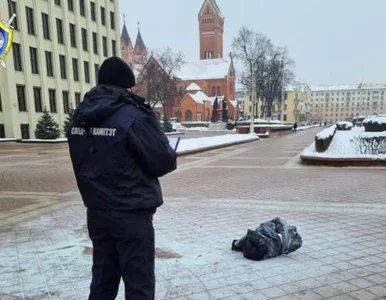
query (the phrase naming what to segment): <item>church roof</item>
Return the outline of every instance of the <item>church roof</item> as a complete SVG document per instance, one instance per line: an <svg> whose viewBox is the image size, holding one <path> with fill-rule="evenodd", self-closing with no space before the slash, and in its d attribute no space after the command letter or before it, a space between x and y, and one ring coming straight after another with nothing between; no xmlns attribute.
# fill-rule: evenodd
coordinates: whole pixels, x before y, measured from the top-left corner
<svg viewBox="0 0 386 300"><path fill-rule="evenodd" d="M192 61L188 63L183 66L179 72L176 73L177 77L183 80L202 80L217 79L221 79L225 78L228 74L229 67L230 65L230 61L225 59L209 59L205 60Z"/></svg>
<svg viewBox="0 0 386 300"><path fill-rule="evenodd" d="M143 38L142 38L140 30L138 30L138 32L136 40L135 48L138 48L142 50L147 48L146 47L144 43Z"/></svg>
<svg viewBox="0 0 386 300"><path fill-rule="evenodd" d="M195 83L191 83L186 89L186 91L190 92L191 91L201 91L202 89Z"/></svg>
<svg viewBox="0 0 386 300"><path fill-rule="evenodd" d="M209 99L207 95L203 92L202 91L198 91L198 92L194 94L190 93L189 94L194 101L199 104L203 104L205 100L206 101L209 101Z"/></svg>
<svg viewBox="0 0 386 300"><path fill-rule="evenodd" d="M223 16L219 7L216 2L216 0L205 0L200 10L199 14L200 16L203 12L206 6L209 4L214 8L216 13L221 17L223 18Z"/></svg>
<svg viewBox="0 0 386 300"><path fill-rule="evenodd" d="M130 37L125 23L124 23L121 35L121 40L127 44L132 44L131 38Z"/></svg>

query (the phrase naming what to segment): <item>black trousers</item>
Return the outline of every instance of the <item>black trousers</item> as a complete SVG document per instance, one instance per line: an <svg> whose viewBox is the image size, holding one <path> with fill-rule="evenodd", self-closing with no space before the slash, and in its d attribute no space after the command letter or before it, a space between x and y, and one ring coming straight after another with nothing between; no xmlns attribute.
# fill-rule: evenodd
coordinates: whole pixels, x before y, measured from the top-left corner
<svg viewBox="0 0 386 300"><path fill-rule="evenodd" d="M93 255L92 278L89 300L112 300L116 299L121 277L125 285L125 300L154 300L155 294L155 287L154 264L155 256L154 231L152 219L154 214L146 211L134 212L88 210L87 214L87 218L89 234L93 244Z"/></svg>

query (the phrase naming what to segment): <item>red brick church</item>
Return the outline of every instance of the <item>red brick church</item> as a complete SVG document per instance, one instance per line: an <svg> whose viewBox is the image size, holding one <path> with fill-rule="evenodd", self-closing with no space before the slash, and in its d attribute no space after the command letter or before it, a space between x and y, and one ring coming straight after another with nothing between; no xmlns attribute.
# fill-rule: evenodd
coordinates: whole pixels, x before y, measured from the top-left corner
<svg viewBox="0 0 386 300"><path fill-rule="evenodd" d="M168 117L176 117L180 122L199 121L210 121L214 102L218 103L218 114L221 118L223 106L227 108L227 116L231 119L235 120L239 113L237 105L235 90L236 75L232 56L230 53L229 58L224 58L223 42L224 24L224 17L215 0L205 0L200 10L198 15L200 39L199 60L187 62L175 75L176 79L176 84L180 90L185 91L185 96L177 102L168 112ZM126 27L124 24L121 37L121 45L122 57L135 71L138 76L147 62L148 53L139 29L134 48ZM164 109L159 108L162 114Z"/></svg>

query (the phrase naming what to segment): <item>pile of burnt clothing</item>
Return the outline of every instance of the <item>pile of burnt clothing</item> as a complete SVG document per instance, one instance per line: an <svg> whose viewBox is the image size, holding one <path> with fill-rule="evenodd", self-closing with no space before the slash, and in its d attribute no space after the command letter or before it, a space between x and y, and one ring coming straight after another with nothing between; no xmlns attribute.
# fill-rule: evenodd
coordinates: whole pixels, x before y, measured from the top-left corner
<svg viewBox="0 0 386 300"><path fill-rule="evenodd" d="M256 230L248 230L247 235L239 240L234 240L232 244L232 250L242 252L245 258L258 261L279 256L283 254L288 254L297 250L302 246L302 238L298 233L296 227L289 225L284 221L279 218L277 218L259 225Z"/></svg>

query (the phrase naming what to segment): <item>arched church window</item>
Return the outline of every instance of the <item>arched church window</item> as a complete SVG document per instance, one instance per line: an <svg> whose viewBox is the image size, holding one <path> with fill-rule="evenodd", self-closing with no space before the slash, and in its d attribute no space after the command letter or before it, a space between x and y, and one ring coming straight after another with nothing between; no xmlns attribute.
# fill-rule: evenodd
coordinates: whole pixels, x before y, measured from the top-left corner
<svg viewBox="0 0 386 300"><path fill-rule="evenodd" d="M192 121L192 112L189 110L188 109L185 113L185 121Z"/></svg>

